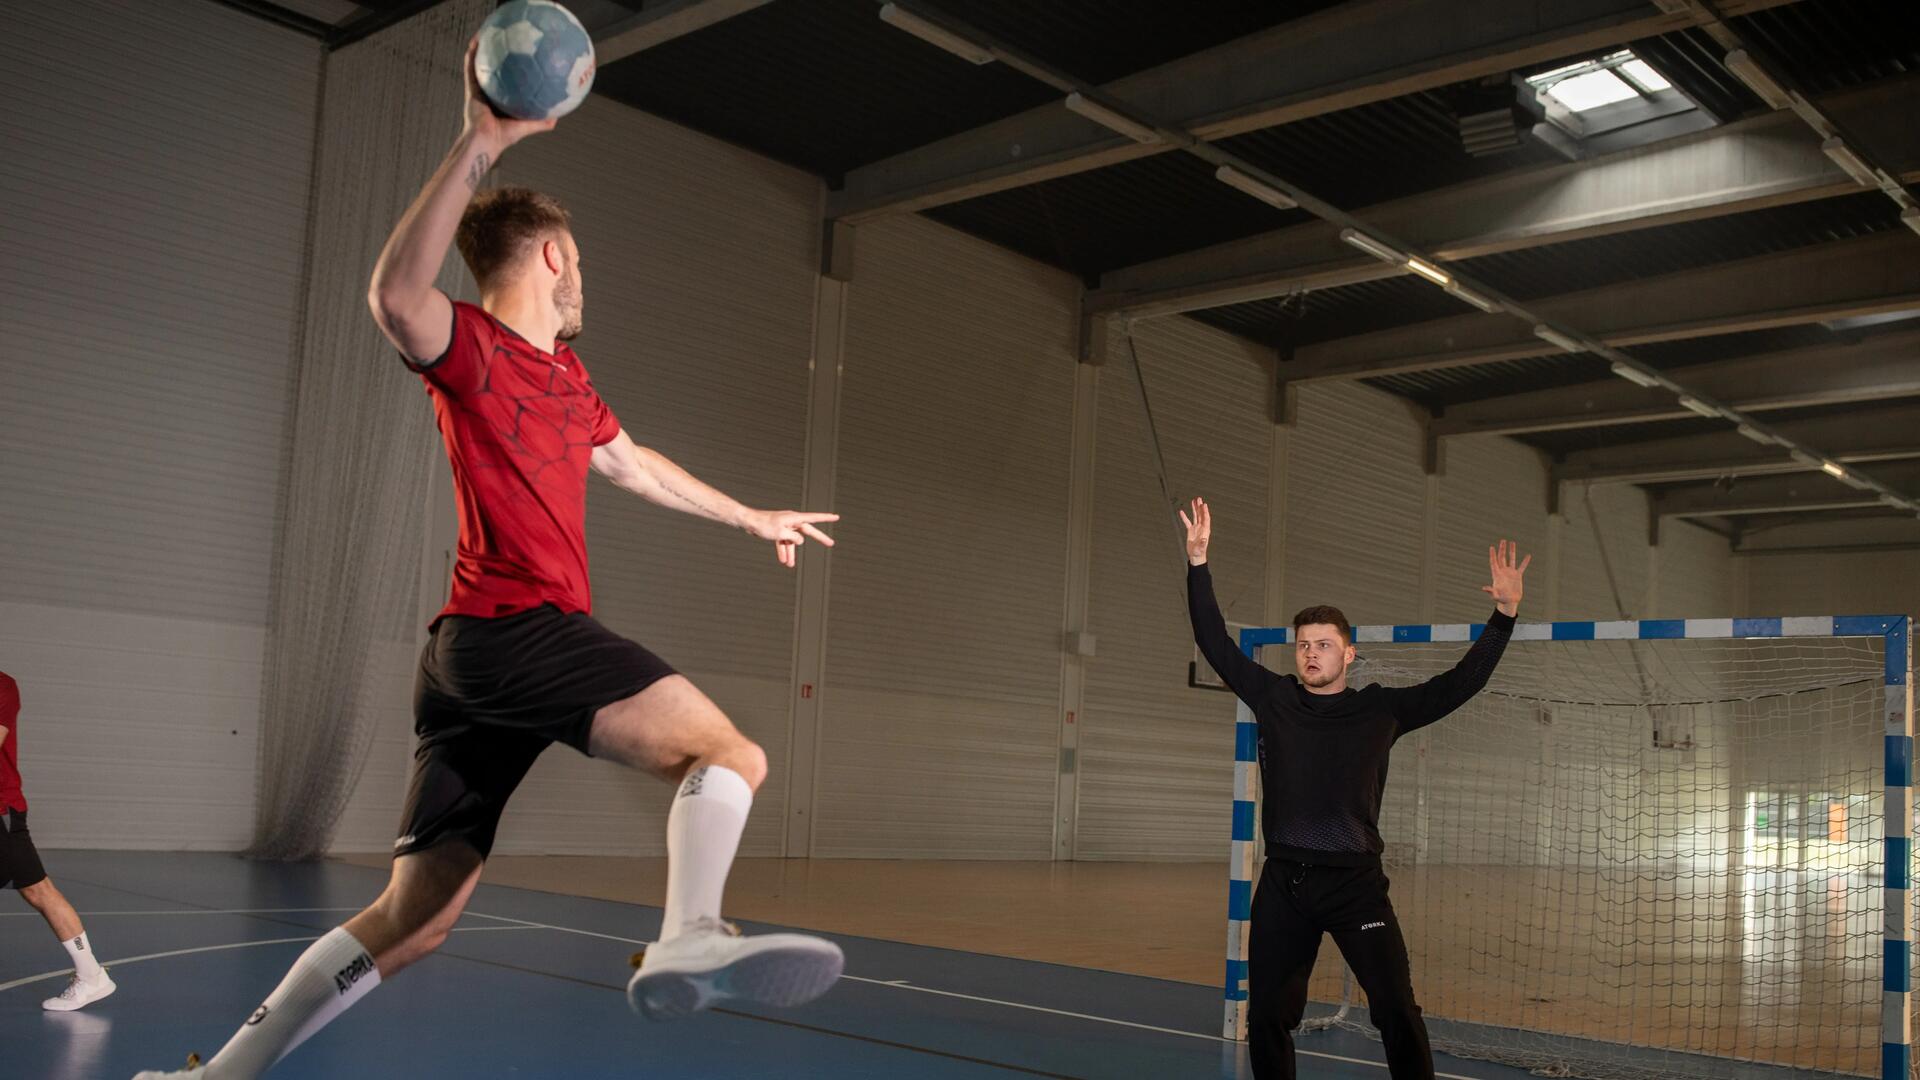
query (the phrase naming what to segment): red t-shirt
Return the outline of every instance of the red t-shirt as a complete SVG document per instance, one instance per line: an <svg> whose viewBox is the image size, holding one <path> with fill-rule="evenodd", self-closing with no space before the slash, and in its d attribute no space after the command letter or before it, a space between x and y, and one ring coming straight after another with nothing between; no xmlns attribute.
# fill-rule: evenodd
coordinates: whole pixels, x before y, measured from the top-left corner
<svg viewBox="0 0 1920 1080"><path fill-rule="evenodd" d="M459 517L459 539L449 602L440 614L498 617L552 603L564 612L591 612L591 599L584 537L586 480L592 449L615 439L621 427L593 387L577 356L563 343L552 354L540 350L477 306L455 301L452 339L445 355L430 364L407 364L425 379L451 464Z"/></svg>
<svg viewBox="0 0 1920 1080"><path fill-rule="evenodd" d="M0 728L7 732L0 742L0 810L10 809L24 813L28 810L17 765L17 719L20 707L20 697L17 684L10 676L0 672Z"/></svg>

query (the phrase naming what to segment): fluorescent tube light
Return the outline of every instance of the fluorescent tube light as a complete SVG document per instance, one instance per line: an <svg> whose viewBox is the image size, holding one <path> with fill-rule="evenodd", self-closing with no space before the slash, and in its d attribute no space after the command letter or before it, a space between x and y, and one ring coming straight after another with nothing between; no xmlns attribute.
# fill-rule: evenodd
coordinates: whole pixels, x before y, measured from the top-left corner
<svg viewBox="0 0 1920 1080"><path fill-rule="evenodd" d="M1825 460L1820 463L1821 469L1829 475L1838 478L1842 479L1846 478L1848 474L1844 467L1835 462L1829 460Z"/></svg>
<svg viewBox="0 0 1920 1080"><path fill-rule="evenodd" d="M895 3L885 3L878 12L881 20L926 42L976 65L991 63L995 58L988 50L935 24L916 14L901 8Z"/></svg>
<svg viewBox="0 0 1920 1080"><path fill-rule="evenodd" d="M1277 188L1230 165L1222 165L1215 172L1216 179L1261 201L1282 210L1298 208L1298 203Z"/></svg>
<svg viewBox="0 0 1920 1080"><path fill-rule="evenodd" d="M1650 388L1659 385L1658 381L1653 375L1619 362L1615 362L1612 366L1612 372L1616 375L1640 386Z"/></svg>
<svg viewBox="0 0 1920 1080"><path fill-rule="evenodd" d="M1405 264L1407 260L1406 255L1355 229L1347 228L1340 231L1340 240L1385 262Z"/></svg>
<svg viewBox="0 0 1920 1080"><path fill-rule="evenodd" d="M1844 141L1837 137L1831 137L1822 142L1820 149L1857 183L1864 187L1878 187L1878 179L1867 165Z"/></svg>
<svg viewBox="0 0 1920 1080"><path fill-rule="evenodd" d="M1680 395L1678 401L1685 408L1701 416L1709 418L1719 418L1721 414L1718 408L1697 398L1687 395Z"/></svg>
<svg viewBox="0 0 1920 1080"><path fill-rule="evenodd" d="M1572 338L1543 324L1533 327L1533 333L1538 337L1568 352L1575 353L1587 351L1585 346Z"/></svg>
<svg viewBox="0 0 1920 1080"><path fill-rule="evenodd" d="M1773 445L1777 442L1773 437L1749 425L1742 423L1737 426L1737 433L1751 441L1764 445Z"/></svg>
<svg viewBox="0 0 1920 1080"><path fill-rule="evenodd" d="M1456 281L1445 286L1447 292L1486 313L1496 313L1502 310L1497 302L1470 289Z"/></svg>
<svg viewBox="0 0 1920 1080"><path fill-rule="evenodd" d="M1777 110L1790 107L1791 103L1786 91L1761 68L1745 50L1736 50L1725 57L1724 66L1771 108Z"/></svg>
<svg viewBox="0 0 1920 1080"><path fill-rule="evenodd" d="M1142 144L1153 144L1161 141L1159 134L1149 125L1097 102L1076 91L1068 95L1065 102L1067 109Z"/></svg>
<svg viewBox="0 0 1920 1080"><path fill-rule="evenodd" d="M1416 256L1409 256L1406 263L1407 268L1438 285L1445 287L1451 283L1451 277L1438 267Z"/></svg>
<svg viewBox="0 0 1920 1080"><path fill-rule="evenodd" d="M1823 463L1821 459L1802 450L1792 449L1789 453L1790 458L1796 462L1808 468L1819 469L1823 467Z"/></svg>

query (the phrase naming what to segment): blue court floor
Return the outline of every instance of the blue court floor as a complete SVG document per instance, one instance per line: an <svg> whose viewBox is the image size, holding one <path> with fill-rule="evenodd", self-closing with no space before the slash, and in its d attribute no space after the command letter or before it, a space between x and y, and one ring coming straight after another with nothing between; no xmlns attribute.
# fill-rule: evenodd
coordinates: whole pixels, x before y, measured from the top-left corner
<svg viewBox="0 0 1920 1080"><path fill-rule="evenodd" d="M1251 1077L1243 1048L1219 1039L1220 992L1208 987L833 934L848 956L847 977L823 999L797 1010L722 1009L670 1024L649 1024L629 1012L624 995L629 956L658 929L659 909L482 884L456 933L441 951L381 988L294 1054L272 1075L278 1080L519 1077L726 1078L928 1078L1049 1077L1094 1080ZM269 991L305 945L378 894L385 873L344 864L270 865L220 855L51 851L44 856L55 881L81 911L93 943L119 983L118 994L77 1014L44 1014L38 1003L65 985L64 955L41 919L19 900L0 901L0 1076L10 1080L124 1080L140 1068L178 1068L190 1049L209 1057ZM1303 1037L1301 1076L1386 1079L1378 1045L1348 1032ZM1517 1070L1441 1058L1440 1074L1480 1080L1522 1080Z"/></svg>

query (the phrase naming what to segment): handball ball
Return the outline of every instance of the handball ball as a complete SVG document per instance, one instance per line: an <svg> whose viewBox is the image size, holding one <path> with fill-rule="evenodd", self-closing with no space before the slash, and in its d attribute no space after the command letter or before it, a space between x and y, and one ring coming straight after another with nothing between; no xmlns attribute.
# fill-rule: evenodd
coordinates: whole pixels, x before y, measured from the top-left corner
<svg viewBox="0 0 1920 1080"><path fill-rule="evenodd" d="M517 119L536 120L557 119L576 109L588 94L594 77L595 63L590 36L570 11L550 0L513 0L490 13L479 32L474 68L481 90L500 112Z"/></svg>

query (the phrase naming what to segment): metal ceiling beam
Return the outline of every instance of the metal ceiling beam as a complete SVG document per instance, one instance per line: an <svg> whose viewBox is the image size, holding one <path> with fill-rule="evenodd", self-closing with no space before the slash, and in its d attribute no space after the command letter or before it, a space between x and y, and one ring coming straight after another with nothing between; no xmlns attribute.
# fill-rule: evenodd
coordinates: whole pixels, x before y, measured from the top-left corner
<svg viewBox="0 0 1920 1080"><path fill-rule="evenodd" d="M1649 495L1650 515L1661 518L1722 517L1877 507L1881 504L1877 492L1857 490L1822 472L1754 478L1727 485L1712 483L1653 488ZM1909 489L1920 484L1920 463L1899 463L1874 467L1867 471L1890 486Z"/></svg>
<svg viewBox="0 0 1920 1080"><path fill-rule="evenodd" d="M1454 0L1364 0L1332 8L1105 85L1106 95L1210 141L1562 57L1700 24L1694 13L1664 13L1643 0L1479 0L1465 19ZM854 170L829 201L828 215L855 223L960 201L1172 150L1170 144L1139 144L1052 103ZM1722 6L1724 14L1745 14L1792 0L1735 0ZM958 29L958 23L907 1L900 5ZM967 32L968 39L986 45L981 35Z"/></svg>
<svg viewBox="0 0 1920 1080"><path fill-rule="evenodd" d="M771 0L665 0L604 28L593 35L596 64L603 66L677 38L763 6Z"/></svg>
<svg viewBox="0 0 1920 1080"><path fill-rule="evenodd" d="M1904 229L1597 288L1528 303L1542 321L1581 328L1604 344L1617 348L1920 308L1920 242ZM1555 353L1555 347L1535 336L1525 321L1472 313L1302 346L1281 376L1291 382L1352 379L1461 367Z"/></svg>
<svg viewBox="0 0 1920 1080"><path fill-rule="evenodd" d="M1570 453L1553 467L1558 480L1594 483L1653 483L1806 472L1816 468L1792 459L1780 446L1760 446L1731 430L1639 441ZM1920 402L1906 406L1863 410L1840 415L1778 422L1774 425L1782 434L1821 450L1841 464L1868 464L1887 461L1920 459Z"/></svg>
<svg viewBox="0 0 1920 1080"><path fill-rule="evenodd" d="M1820 140L1791 114L1778 111L1683 138L1599 158L1509 173L1358 210L1365 220L1441 260L1456 260L1856 193L1862 189L1820 149ZM1338 238L1339 227L1316 221L1108 272L1087 299L1088 310L1147 316L1174 314L1405 274L1404 269L1356 254ZM1881 82L1822 101L1908 178L1920 179L1920 126L1906 120L1920 111L1920 75Z"/></svg>
<svg viewBox="0 0 1920 1080"><path fill-rule="evenodd" d="M1745 411L1762 412L1818 405L1920 396L1920 330L1877 336L1855 344L1839 344L1787 350L1685 367L1676 372L1696 391ZM1483 399L1449 407L1428 426L1431 435L1512 434L1645 423L1694 417L1667 390L1642 388L1616 377L1591 382Z"/></svg>

